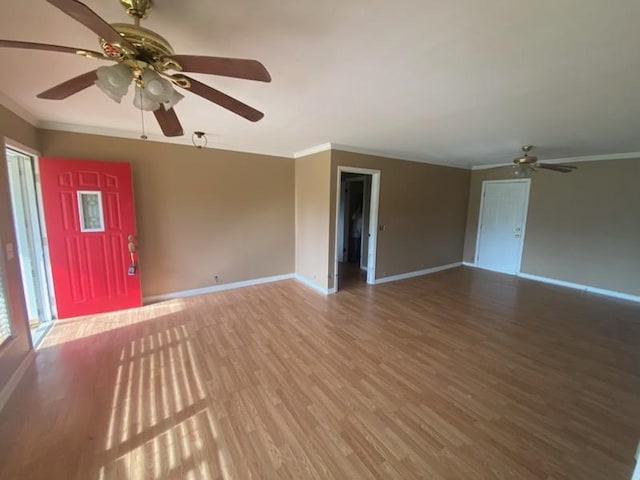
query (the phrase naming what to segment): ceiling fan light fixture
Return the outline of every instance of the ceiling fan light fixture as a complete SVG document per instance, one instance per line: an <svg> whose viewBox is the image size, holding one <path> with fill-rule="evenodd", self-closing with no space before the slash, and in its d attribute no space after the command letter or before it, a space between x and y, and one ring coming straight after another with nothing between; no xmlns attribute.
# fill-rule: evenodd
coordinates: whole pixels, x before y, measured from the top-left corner
<svg viewBox="0 0 640 480"><path fill-rule="evenodd" d="M169 110L172 108L180 101L184 98L184 96L174 89L172 87L172 92L170 97L166 100L162 102L162 104L165 110Z"/></svg>
<svg viewBox="0 0 640 480"><path fill-rule="evenodd" d="M142 73L139 79L139 83L148 97L155 100L160 103L170 97L173 89L171 83L153 70L146 68Z"/></svg>
<svg viewBox="0 0 640 480"><path fill-rule="evenodd" d="M141 21L148 15L154 0L119 0L133 19L133 25L126 23L109 23L80 0L46 0L53 6L97 35L102 51L93 51L81 48L12 40L0 40L0 49L11 48L61 52L100 60L115 61L116 65L98 68L72 78L38 94L37 98L49 100L63 100L94 85L98 86L109 98L120 104L133 81L138 88L133 103L139 107L142 119L144 119L144 109L152 111L164 135L168 137L183 136L184 132L173 106L184 97L173 89L179 87L252 122L256 122L264 118L264 113L224 93L185 75L189 73L213 75L265 82L271 82L271 76L263 64L256 60L222 57L176 54L168 41L157 33L140 25Z"/></svg>
<svg viewBox="0 0 640 480"><path fill-rule="evenodd" d="M161 76L156 72L147 67L136 80L136 94L134 97L134 104L136 108L148 111L155 111L162 105L166 111L170 109L184 97L174 89L171 82Z"/></svg>
<svg viewBox="0 0 640 480"><path fill-rule="evenodd" d="M152 96L147 94L146 89L139 87L141 86L135 85L135 93L133 103L136 108L140 110L147 111L154 111L160 108L160 103L157 99Z"/></svg>
<svg viewBox="0 0 640 480"><path fill-rule="evenodd" d="M535 170L532 166L525 164L520 164L518 165L514 165L513 168L513 174L515 177L522 178L527 178L531 177L534 172L535 174Z"/></svg>
<svg viewBox="0 0 640 480"><path fill-rule="evenodd" d="M124 64L117 64L112 66L105 66L99 67L96 71L97 80L95 81L95 85L99 87L105 94L118 103L119 104L128 91L129 86L133 78L133 74L128 66Z"/></svg>

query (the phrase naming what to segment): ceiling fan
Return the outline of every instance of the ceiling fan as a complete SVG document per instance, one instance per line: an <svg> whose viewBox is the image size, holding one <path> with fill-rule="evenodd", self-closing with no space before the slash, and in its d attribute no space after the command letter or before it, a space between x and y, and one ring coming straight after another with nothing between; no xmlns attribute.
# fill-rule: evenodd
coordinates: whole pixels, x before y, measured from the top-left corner
<svg viewBox="0 0 640 480"><path fill-rule="evenodd" d="M531 145L524 145L522 148L524 154L513 159L514 176L529 176L539 168L562 173L569 173L578 168L574 166L562 164L544 164L538 162L538 157L528 154L534 147Z"/></svg>
<svg viewBox="0 0 640 480"><path fill-rule="evenodd" d="M140 21L148 16L152 6L152 0L119 0L133 20L134 24L115 23L109 24L86 5L76 0L45 0L98 35L102 52L62 46L0 39L0 47L41 50L75 54L90 58L116 62L115 65L100 67L66 81L39 94L38 99L62 100L95 84L112 99L119 103L126 93L131 82L135 84L134 106L142 110L153 111L164 135L170 137L183 135L183 129L172 107L184 97L173 88L175 86L195 94L253 122L260 120L265 114L238 100L183 74L187 72L217 75L266 82L270 82L271 78L265 67L255 60L175 54L169 42L157 33L140 26Z"/></svg>

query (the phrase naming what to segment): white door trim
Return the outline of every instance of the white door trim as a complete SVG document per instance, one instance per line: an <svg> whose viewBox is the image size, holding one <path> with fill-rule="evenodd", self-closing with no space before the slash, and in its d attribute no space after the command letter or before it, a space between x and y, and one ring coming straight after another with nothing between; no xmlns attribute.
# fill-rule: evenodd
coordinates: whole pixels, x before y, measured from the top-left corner
<svg viewBox="0 0 640 480"><path fill-rule="evenodd" d="M338 166L337 170L336 197L334 252L334 289L339 288L338 267L338 257L337 253L338 243L338 231L339 211L341 191L341 177L342 173L354 173L358 174L371 175L371 189L369 231L370 235L369 240L367 279L367 284L375 284L376 275L377 247L378 216L381 170L376 170L356 167Z"/></svg>
<svg viewBox="0 0 640 480"><path fill-rule="evenodd" d="M31 157L33 170L35 177L35 190L38 213L39 228L41 235L41 239L44 257L45 271L45 280L48 292L48 306L53 320L57 319L57 309L50 257L50 253L44 215L44 210L40 177L40 165L39 161L41 154L37 151L14 140L9 137L4 137L4 149L8 148L27 156Z"/></svg>
<svg viewBox="0 0 640 480"><path fill-rule="evenodd" d="M484 204L485 190L487 184L508 183L521 183L526 184L525 199L521 237L516 271L516 275L519 275L521 271L521 263L525 239L529 200L531 178L525 179L490 180L483 181L482 185L478 223L477 224L477 230L474 260L474 264L478 265L478 259L480 240L481 229Z"/></svg>

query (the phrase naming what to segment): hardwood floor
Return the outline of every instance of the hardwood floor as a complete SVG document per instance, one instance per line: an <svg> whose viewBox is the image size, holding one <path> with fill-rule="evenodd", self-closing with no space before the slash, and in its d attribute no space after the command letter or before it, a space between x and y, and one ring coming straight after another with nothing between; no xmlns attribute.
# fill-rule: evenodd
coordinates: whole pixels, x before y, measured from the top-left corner
<svg viewBox="0 0 640 480"><path fill-rule="evenodd" d="M361 269L358 263L341 263L338 264L339 280L339 290L342 291L357 289L363 287L367 280L367 272Z"/></svg>
<svg viewBox="0 0 640 480"><path fill-rule="evenodd" d="M0 416L0 477L4 479L304 479L630 479L640 428L640 306L479 270L460 268L424 277L372 287L364 284L327 298L292 280L167 302L121 313L60 322L46 339L18 390Z"/></svg>

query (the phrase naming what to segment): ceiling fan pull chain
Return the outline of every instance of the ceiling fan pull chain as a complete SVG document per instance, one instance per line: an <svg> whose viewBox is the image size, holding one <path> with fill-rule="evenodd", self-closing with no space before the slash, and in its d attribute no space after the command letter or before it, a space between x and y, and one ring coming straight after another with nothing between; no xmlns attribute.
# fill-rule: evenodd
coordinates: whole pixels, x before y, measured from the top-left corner
<svg viewBox="0 0 640 480"><path fill-rule="evenodd" d="M148 138L145 133L144 114L144 112L142 108L140 108L141 118L142 134L140 138L144 140ZM140 100L140 104L142 107L142 88L139 89Z"/></svg>

